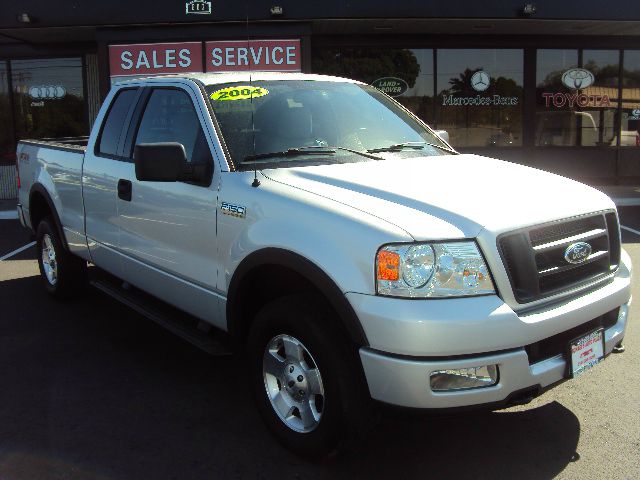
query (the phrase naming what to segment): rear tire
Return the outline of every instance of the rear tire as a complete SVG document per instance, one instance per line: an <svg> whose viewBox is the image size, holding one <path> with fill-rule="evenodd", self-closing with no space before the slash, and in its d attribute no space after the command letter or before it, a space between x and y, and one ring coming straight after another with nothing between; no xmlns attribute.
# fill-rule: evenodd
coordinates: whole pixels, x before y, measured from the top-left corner
<svg viewBox="0 0 640 480"><path fill-rule="evenodd" d="M38 226L36 236L36 244L40 274L46 290L53 296L57 298L68 298L80 292L86 284L87 266L86 262L65 250L54 223L51 217L44 217Z"/></svg>
<svg viewBox="0 0 640 480"><path fill-rule="evenodd" d="M258 410L266 426L283 445L292 451L307 458L322 458L333 452L346 449L356 443L365 424L372 420L369 409L371 403L355 348L334 321L335 316L321 299L310 295L296 295L278 299L266 305L257 315L249 333L247 348L251 382Z"/></svg>

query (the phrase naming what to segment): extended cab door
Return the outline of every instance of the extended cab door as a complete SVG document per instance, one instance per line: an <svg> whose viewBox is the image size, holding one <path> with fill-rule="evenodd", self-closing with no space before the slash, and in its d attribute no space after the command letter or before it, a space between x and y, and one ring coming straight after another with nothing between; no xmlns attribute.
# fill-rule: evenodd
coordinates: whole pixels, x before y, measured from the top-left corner
<svg viewBox="0 0 640 480"><path fill-rule="evenodd" d="M219 174L214 167L211 140L202 125L207 113L197 96L199 92L185 86L156 86L146 89L137 125L130 133L129 146L125 145L130 160L118 181L121 193L117 202L120 231L119 248L123 255L123 278L132 284L174 305L216 325L226 328L220 305L221 296L215 291L219 267L218 262L216 234L217 186ZM188 165L208 166L209 175L200 182L162 182L140 181L136 179L133 151L137 143L178 142L184 146Z"/></svg>
<svg viewBox="0 0 640 480"><path fill-rule="evenodd" d="M82 186L85 215L85 226L89 251L93 262L100 267L120 277L122 269L121 256L118 252L119 244L119 229L117 206L118 180L129 169L129 163L122 153L122 148L125 135L142 90L136 87L127 87L116 91L106 99L97 121L103 120L100 127L94 129L84 158L82 176Z"/></svg>

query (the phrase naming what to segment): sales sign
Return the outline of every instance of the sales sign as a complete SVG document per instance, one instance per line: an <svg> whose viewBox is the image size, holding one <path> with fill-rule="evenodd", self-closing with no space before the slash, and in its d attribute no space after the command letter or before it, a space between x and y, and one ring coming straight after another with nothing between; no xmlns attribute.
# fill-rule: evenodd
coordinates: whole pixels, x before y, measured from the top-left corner
<svg viewBox="0 0 640 480"><path fill-rule="evenodd" d="M142 44L128 45L109 45L110 76L135 76L195 72L202 72L202 42L185 42L179 43Z"/></svg>
<svg viewBox="0 0 640 480"><path fill-rule="evenodd" d="M214 41L206 42L206 72L253 71L291 71L296 72L301 71L301 63L300 42L298 38L288 40L258 40L236 41Z"/></svg>

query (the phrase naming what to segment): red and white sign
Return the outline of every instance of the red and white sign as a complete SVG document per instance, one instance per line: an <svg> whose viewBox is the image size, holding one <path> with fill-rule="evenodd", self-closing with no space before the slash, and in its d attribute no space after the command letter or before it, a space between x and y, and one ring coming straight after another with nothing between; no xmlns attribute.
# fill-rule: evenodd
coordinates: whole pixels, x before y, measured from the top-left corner
<svg viewBox="0 0 640 480"><path fill-rule="evenodd" d="M193 72L202 72L202 42L186 42L180 43L137 44L131 45L109 45L110 76L133 76Z"/></svg>
<svg viewBox="0 0 640 480"><path fill-rule="evenodd" d="M301 71L301 52L299 39L292 39L288 40L266 40L232 41L212 41L206 42L206 72L221 72L254 70L255 71Z"/></svg>

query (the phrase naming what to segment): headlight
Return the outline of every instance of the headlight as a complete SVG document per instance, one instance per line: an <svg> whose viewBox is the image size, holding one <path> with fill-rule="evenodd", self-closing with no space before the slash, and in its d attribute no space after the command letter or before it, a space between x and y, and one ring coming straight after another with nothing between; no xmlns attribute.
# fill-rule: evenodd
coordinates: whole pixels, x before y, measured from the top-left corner
<svg viewBox="0 0 640 480"><path fill-rule="evenodd" d="M495 292L487 267L474 241L461 241L459 242L399 244L383 246L378 252L376 261L377 289L378 294L392 296L413 298L463 296L490 294Z"/></svg>

